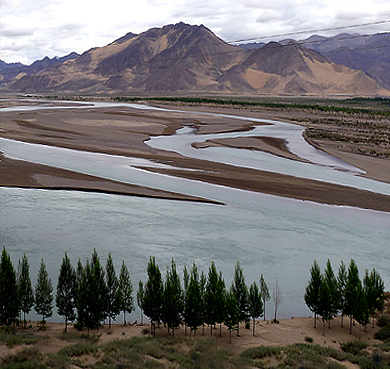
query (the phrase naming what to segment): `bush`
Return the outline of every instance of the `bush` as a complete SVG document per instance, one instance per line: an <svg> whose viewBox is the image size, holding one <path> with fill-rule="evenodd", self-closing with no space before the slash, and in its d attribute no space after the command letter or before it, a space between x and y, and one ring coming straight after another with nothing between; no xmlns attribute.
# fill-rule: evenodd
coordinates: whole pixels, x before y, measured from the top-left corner
<svg viewBox="0 0 390 369"><path fill-rule="evenodd" d="M390 317L387 315L381 315L377 318L376 323L376 325L380 327L384 327L389 324L390 324Z"/></svg>
<svg viewBox="0 0 390 369"><path fill-rule="evenodd" d="M308 336L304 336L306 337L304 338L306 342L310 343L314 343L312 342L314 341L312 337Z"/></svg>
<svg viewBox="0 0 390 369"><path fill-rule="evenodd" d="M387 325L383 327L374 334L374 338L377 339L384 341L390 339L390 324Z"/></svg>
<svg viewBox="0 0 390 369"><path fill-rule="evenodd" d="M368 346L368 344L364 342L356 341L347 341L349 342L341 343L340 344L341 348L344 352L354 354L352 355L356 355L360 354L360 351Z"/></svg>

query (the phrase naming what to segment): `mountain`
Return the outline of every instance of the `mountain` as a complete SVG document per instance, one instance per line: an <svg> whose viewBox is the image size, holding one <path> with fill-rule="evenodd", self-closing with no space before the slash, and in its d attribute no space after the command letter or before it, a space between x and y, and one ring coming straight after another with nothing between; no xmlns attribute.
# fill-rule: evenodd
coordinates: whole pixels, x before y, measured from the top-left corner
<svg viewBox="0 0 390 369"><path fill-rule="evenodd" d="M344 33L333 37L324 37L314 36L301 42L307 47L319 52L332 62L345 65L351 68L361 70L376 80L380 84L389 89L390 87L390 33L381 33L370 35L348 34Z"/></svg>
<svg viewBox="0 0 390 369"><path fill-rule="evenodd" d="M29 65L25 65L21 63L6 63L0 60L0 86L3 86L14 82L14 81L27 75L31 75L40 72L48 67L57 63L61 64L69 60L73 60L80 56L79 54L73 52L61 58L55 57L51 59L46 57L41 60L36 61Z"/></svg>
<svg viewBox="0 0 390 369"><path fill-rule="evenodd" d="M17 75L7 87L15 91L26 92L128 93L135 92L218 92L225 93L315 95L367 95L390 94L365 73L332 63L317 52L306 48L294 42L290 42L286 45L272 42L258 49L246 49L228 44L219 38L203 25L195 26L181 23L160 28L152 28L140 34L129 33L104 47L90 49L75 59L53 63L36 72ZM42 59L40 66L49 61Z"/></svg>
<svg viewBox="0 0 390 369"><path fill-rule="evenodd" d="M305 48L295 42L289 42L286 46L275 42L271 42L260 48L252 51L244 63L232 67L219 81L230 86L234 89L238 89L267 94L314 95L324 96L329 95L370 95L384 94L388 93L372 79L361 71L353 70L347 67L330 62L319 53Z"/></svg>

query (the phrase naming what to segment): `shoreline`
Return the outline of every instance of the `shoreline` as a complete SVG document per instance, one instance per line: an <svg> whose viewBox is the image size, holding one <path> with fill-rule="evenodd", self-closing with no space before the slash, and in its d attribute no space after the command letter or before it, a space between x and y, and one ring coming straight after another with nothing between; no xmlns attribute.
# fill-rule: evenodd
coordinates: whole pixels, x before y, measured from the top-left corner
<svg viewBox="0 0 390 369"><path fill-rule="evenodd" d="M172 134L179 128L191 124L198 129L198 133L244 130L259 123L236 119L228 114L238 114L256 118L279 120L289 120L276 112L255 112L233 109L223 109L199 107L179 107L184 112L139 110L119 106L114 108L50 109L46 110L6 112L1 115L0 128L0 136L21 141L115 155L144 158L173 166L178 169L162 169L148 168L150 171L212 183L229 187L326 204L351 206L382 211L390 211L390 196L333 184L274 173L184 157L176 153L151 148L144 143L150 136ZM32 188L80 190L182 200L220 203L210 200L142 187L51 167L2 157L0 159L0 187L28 187ZM357 158L355 154L348 154L336 148L327 148L325 144L307 138L310 144L326 152L366 171L366 177L390 183L390 160L378 159L367 157ZM247 139L214 140L206 144L218 145L263 151L293 160L300 160L292 155L281 140L258 137L251 137ZM223 113L224 117L212 116L210 113ZM185 112L194 110L198 112L189 116Z"/></svg>

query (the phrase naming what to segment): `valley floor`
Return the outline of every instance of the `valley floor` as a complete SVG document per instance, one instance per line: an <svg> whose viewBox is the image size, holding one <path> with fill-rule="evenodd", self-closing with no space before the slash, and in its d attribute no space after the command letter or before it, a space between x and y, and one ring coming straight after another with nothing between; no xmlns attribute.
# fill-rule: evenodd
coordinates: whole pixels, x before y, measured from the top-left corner
<svg viewBox="0 0 390 369"><path fill-rule="evenodd" d="M179 106L180 112L169 111L141 110L123 106L79 108L72 107L76 102L65 102L50 101L45 110L4 112L0 112L0 136L21 141L109 154L144 158L171 165L179 169L167 169L157 168L149 169L162 173L253 191L328 204L345 205L390 212L390 196L383 195L334 184L252 169L235 167L228 165L184 157L176 153L153 149L144 143L150 136L171 134L184 125L191 125L197 128L199 133L213 133L246 130L253 126L254 122L235 119L233 115L288 121L305 126L310 127L316 122L316 127L329 127L329 117L324 113L282 109L261 109L254 111L248 109L220 108L205 106ZM196 201L210 201L190 196L182 195L118 182L0 156L0 186L78 190L103 192ZM353 143L337 142L310 137L306 137L308 141L317 147L367 172L367 177L390 183L390 158L373 157L356 152ZM250 138L227 140L215 140L205 145L212 145L237 147L263 151L293 160L301 160L289 151L283 141L278 139ZM14 105L41 104L41 101L12 100L0 100L0 106L6 107ZM222 113L224 118L201 113ZM332 115L333 122L346 117ZM55 109L59 105L66 105L68 109ZM339 124L333 124L331 129L336 130ZM192 114L195 109L198 113Z"/></svg>

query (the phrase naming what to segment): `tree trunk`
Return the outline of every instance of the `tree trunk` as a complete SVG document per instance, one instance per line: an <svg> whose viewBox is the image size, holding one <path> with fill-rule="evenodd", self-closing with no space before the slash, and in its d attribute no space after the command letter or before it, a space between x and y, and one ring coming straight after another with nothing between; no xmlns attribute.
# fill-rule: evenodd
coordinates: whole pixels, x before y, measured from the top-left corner
<svg viewBox="0 0 390 369"><path fill-rule="evenodd" d="M212 331L213 327L211 323L210 325L210 336L212 336Z"/></svg>
<svg viewBox="0 0 390 369"><path fill-rule="evenodd" d="M109 328L111 331L111 317L109 317Z"/></svg>
<svg viewBox="0 0 390 369"><path fill-rule="evenodd" d="M231 328L229 331L229 344L231 344Z"/></svg>
<svg viewBox="0 0 390 369"><path fill-rule="evenodd" d="M323 320L323 336L325 336L325 327L326 323L325 325L325 320Z"/></svg>
<svg viewBox="0 0 390 369"><path fill-rule="evenodd" d="M237 327L237 336L239 336L239 328L240 322L238 322Z"/></svg>
<svg viewBox="0 0 390 369"><path fill-rule="evenodd" d="M351 315L350 320L350 334L352 334L352 324L353 318Z"/></svg>
<svg viewBox="0 0 390 369"><path fill-rule="evenodd" d="M255 321L253 318L253 336L255 336Z"/></svg>
<svg viewBox="0 0 390 369"><path fill-rule="evenodd" d="M372 318L372 328L374 328L374 322L375 316L373 313Z"/></svg>
<svg viewBox="0 0 390 369"><path fill-rule="evenodd" d="M67 333L67 316L65 316L65 333Z"/></svg>
<svg viewBox="0 0 390 369"><path fill-rule="evenodd" d="M126 325L125 314L125 309L123 312L123 325L125 326Z"/></svg>
<svg viewBox="0 0 390 369"><path fill-rule="evenodd" d="M222 335L221 331L222 327L222 323L220 323L220 336L219 334L220 338Z"/></svg>

